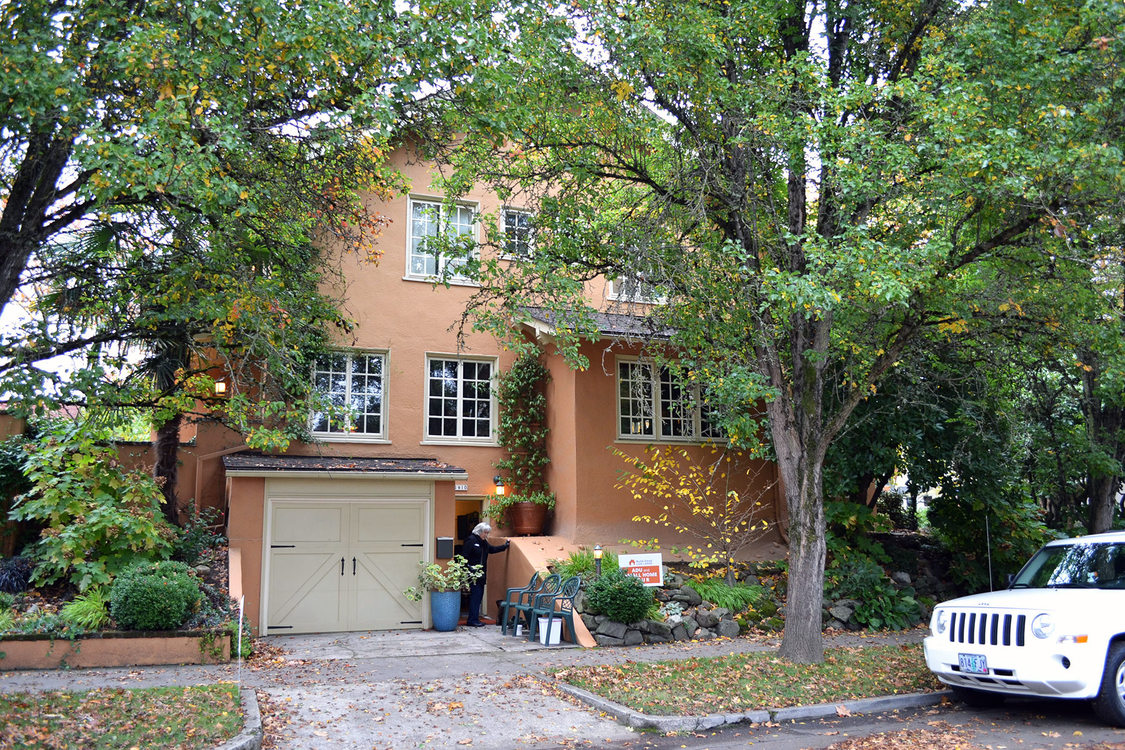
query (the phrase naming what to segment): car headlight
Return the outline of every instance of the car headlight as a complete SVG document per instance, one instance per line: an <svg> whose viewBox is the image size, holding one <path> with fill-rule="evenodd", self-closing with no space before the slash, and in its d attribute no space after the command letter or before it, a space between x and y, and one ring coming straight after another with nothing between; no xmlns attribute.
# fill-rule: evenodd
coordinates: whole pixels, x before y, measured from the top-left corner
<svg viewBox="0 0 1125 750"><path fill-rule="evenodd" d="M1032 632L1035 637L1041 639L1046 639L1053 633L1055 626L1053 619L1049 613L1041 613L1033 619L1031 627Z"/></svg>
<svg viewBox="0 0 1125 750"><path fill-rule="evenodd" d="M935 612L934 621L934 629L937 634L943 634L947 628L948 614L946 610L939 609Z"/></svg>

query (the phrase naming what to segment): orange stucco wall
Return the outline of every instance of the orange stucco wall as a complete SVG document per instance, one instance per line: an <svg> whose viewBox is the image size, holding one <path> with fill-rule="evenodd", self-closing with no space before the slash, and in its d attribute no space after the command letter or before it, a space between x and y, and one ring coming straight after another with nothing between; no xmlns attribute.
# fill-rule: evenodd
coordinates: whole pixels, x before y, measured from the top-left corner
<svg viewBox="0 0 1125 750"><path fill-rule="evenodd" d="M256 633L260 617L262 574L262 560L265 504L265 479L256 477L235 477L230 480L230 502L227 531L230 547L237 550L242 567L238 575L241 581L242 593L246 598L245 613Z"/></svg>
<svg viewBox="0 0 1125 750"><path fill-rule="evenodd" d="M618 439L616 357L637 355L637 347L619 342L586 343L581 350L591 364L585 371L570 371L558 356L550 357L552 381L549 393L549 421L552 431L549 448L552 461L548 470L549 481L558 498L554 533L579 544L621 548L621 539L650 539L658 536L663 547L697 540L654 525L630 520L637 515L650 514L657 510L652 503L632 498L629 492L615 487L628 465L613 450L641 457L650 441ZM732 485L743 497L761 500L760 518L774 524L784 500L773 463L754 461L745 463L742 471L731 472L743 477L749 468L753 474ZM776 527L747 552L752 557L779 557L785 555ZM714 458L710 448L690 443L675 443L695 459Z"/></svg>

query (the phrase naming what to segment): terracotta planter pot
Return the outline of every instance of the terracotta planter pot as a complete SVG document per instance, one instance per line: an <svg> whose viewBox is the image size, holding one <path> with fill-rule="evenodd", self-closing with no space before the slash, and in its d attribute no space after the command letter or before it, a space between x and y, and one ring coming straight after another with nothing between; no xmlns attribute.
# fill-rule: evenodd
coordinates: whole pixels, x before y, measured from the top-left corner
<svg viewBox="0 0 1125 750"><path fill-rule="evenodd" d="M538 535L543 532L547 510L547 506L539 503L525 502L519 502L512 505L509 509L509 517L513 528L513 532L517 535Z"/></svg>

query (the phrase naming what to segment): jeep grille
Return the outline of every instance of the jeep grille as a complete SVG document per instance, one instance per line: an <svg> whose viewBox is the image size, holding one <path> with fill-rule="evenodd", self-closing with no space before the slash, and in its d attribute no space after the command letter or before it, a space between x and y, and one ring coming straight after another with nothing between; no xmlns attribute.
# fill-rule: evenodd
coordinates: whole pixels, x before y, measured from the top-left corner
<svg viewBox="0 0 1125 750"><path fill-rule="evenodd" d="M1027 618L1024 614L966 611L952 611L949 624L949 642L999 646L1025 646Z"/></svg>

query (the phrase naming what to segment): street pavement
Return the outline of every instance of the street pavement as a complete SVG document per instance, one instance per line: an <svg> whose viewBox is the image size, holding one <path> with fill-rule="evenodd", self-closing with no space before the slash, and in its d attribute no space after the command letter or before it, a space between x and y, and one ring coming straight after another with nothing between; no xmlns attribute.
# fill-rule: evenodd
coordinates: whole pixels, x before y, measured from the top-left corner
<svg viewBox="0 0 1125 750"><path fill-rule="evenodd" d="M256 692L274 748L477 748L492 749L563 747L636 748L728 746L821 747L831 743L800 745L808 738L799 733L784 742L779 728L791 723L764 715L759 725L741 724L726 728L664 725L656 728L689 730L675 737L630 727L630 712L615 711L613 705L592 705L589 697L569 694L539 676L553 666L650 661L776 649L776 640L745 637L700 642L619 648L582 649L566 644L550 647L500 634L499 627L461 628L455 632L408 631L282 636L261 639L263 655L245 664L167 667L0 672L0 692L203 684L219 681L236 682ZM923 630L873 636L841 635L828 639L828 646L918 641ZM854 706L845 713L862 714L897 710L921 712L905 696L872 707ZM835 718L835 706L816 714L795 717L794 728L815 724L825 712Z"/></svg>

